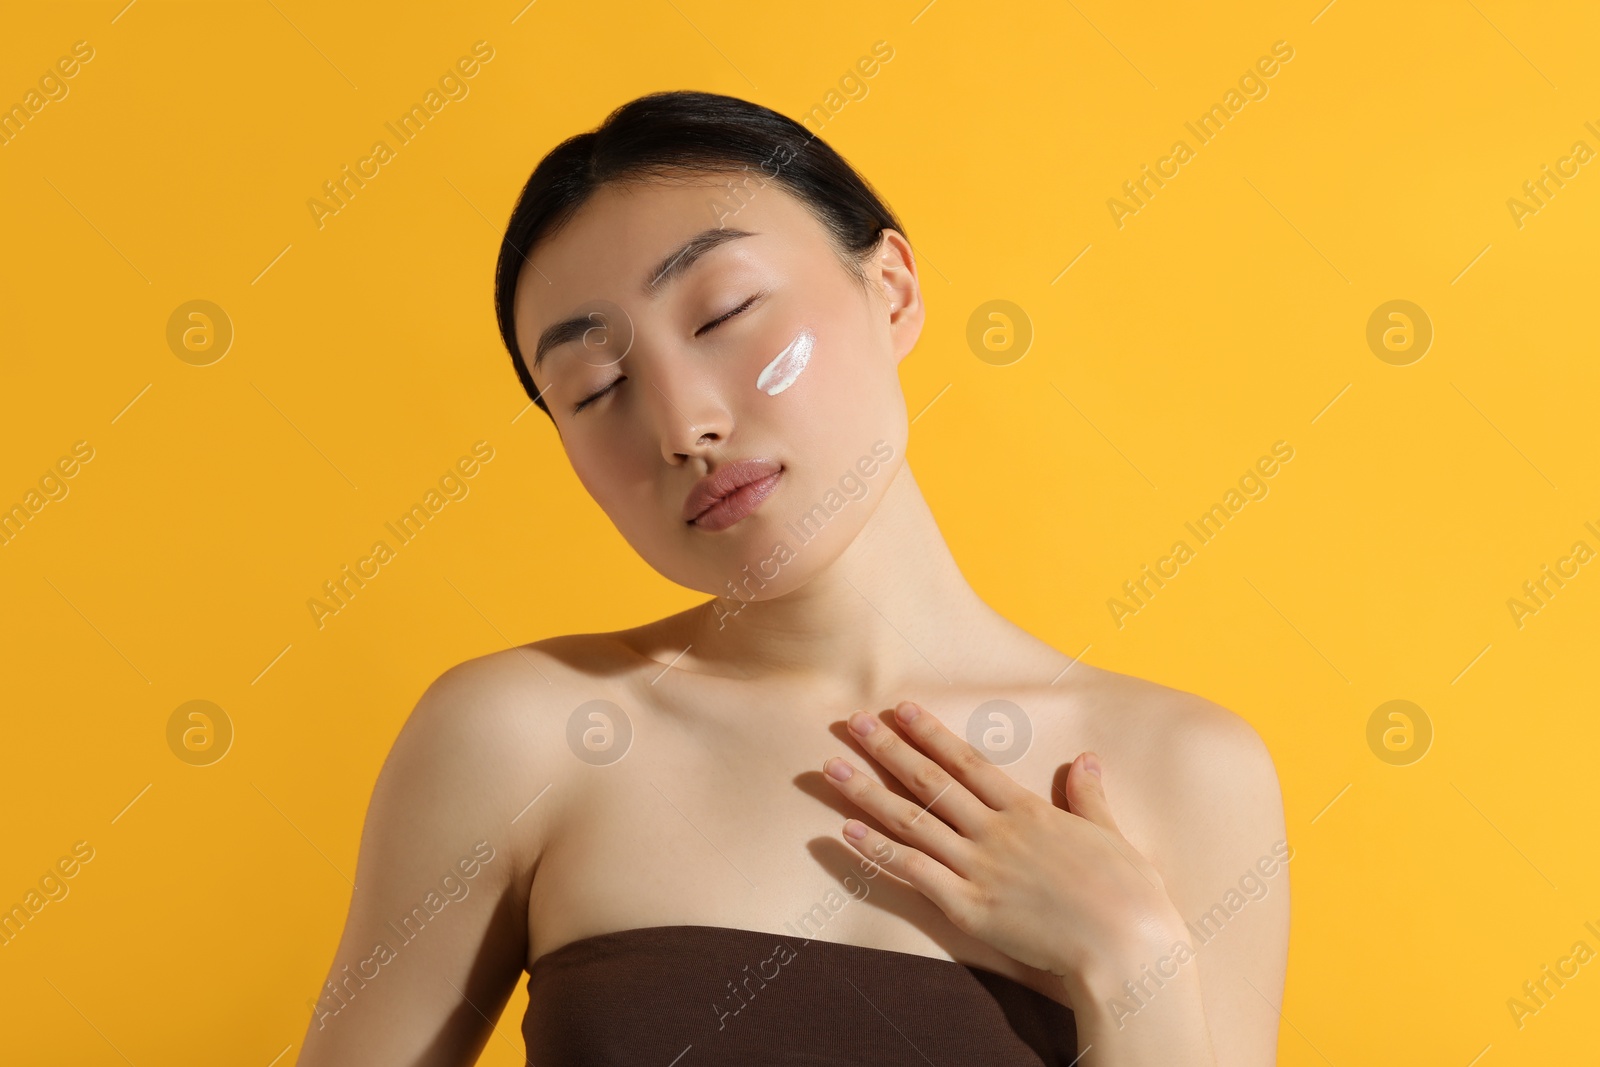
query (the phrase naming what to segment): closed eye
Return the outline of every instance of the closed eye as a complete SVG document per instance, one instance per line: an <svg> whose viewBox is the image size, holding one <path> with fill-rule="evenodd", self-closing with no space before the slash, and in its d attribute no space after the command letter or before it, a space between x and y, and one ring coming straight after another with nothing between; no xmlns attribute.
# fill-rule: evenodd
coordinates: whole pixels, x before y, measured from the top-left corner
<svg viewBox="0 0 1600 1067"><path fill-rule="evenodd" d="M626 378L624 376L616 379L603 388L580 401L572 409L572 413L575 415L600 398Z"/></svg>
<svg viewBox="0 0 1600 1067"><path fill-rule="evenodd" d="M755 303L765 293L759 292L750 297L737 307L722 315L701 327L694 336L698 337L714 329L723 322L741 313Z"/></svg>
<svg viewBox="0 0 1600 1067"><path fill-rule="evenodd" d="M712 330L722 323L738 315L749 308L765 294L764 290L752 295L737 307L718 317L697 330L695 336L699 337ZM601 398L622 382L626 380L626 376L621 376L603 388L578 402L572 409L574 416Z"/></svg>

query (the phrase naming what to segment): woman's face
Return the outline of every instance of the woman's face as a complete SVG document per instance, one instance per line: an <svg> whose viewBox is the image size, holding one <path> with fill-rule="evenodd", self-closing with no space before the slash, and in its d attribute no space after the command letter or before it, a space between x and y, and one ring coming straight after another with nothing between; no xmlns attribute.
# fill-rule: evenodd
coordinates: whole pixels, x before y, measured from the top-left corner
<svg viewBox="0 0 1600 1067"><path fill-rule="evenodd" d="M817 219L789 192L732 175L603 188L557 234L541 242L522 270L516 293L516 337L576 474L622 535L653 568L680 585L720 595L764 600L795 588L836 558L861 529L902 464L908 423L897 367L920 333L923 312L909 245L891 230L865 265L869 288L849 274ZM692 522L690 496L708 473L749 460L766 461L778 476L745 492L746 499L768 490L755 509L729 526L726 504ZM547 330L573 318L578 323L547 339L542 360L534 361ZM744 181L736 200L729 180Z"/></svg>

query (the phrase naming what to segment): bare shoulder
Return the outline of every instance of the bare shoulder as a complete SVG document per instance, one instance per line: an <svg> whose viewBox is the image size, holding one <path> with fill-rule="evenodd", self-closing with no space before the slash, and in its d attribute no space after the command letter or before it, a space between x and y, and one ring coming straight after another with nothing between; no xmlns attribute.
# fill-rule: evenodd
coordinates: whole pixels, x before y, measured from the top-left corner
<svg viewBox="0 0 1600 1067"><path fill-rule="evenodd" d="M1267 848L1284 837L1282 801L1276 769L1267 745L1248 719L1200 695L1080 661L1029 637L1025 654L1006 669L1038 677L1049 670L1050 684L1033 686L1029 692L1039 705L1055 709L1045 728L1052 739L1051 762L1068 763L1084 749L1095 750L1101 759L1107 796L1123 834L1166 875L1194 871L1211 863L1229 866L1251 849Z"/></svg>
<svg viewBox="0 0 1600 1067"><path fill-rule="evenodd" d="M417 1049L431 1049L430 1062L466 1062L489 1038L488 1020L506 1003L526 960L528 891L553 815L567 798L557 781L573 762L565 750L564 725L575 672L584 664L604 663L604 657L585 652L582 642L555 640L475 658L444 671L423 692L398 733L379 772L366 813L345 925L298 1062L304 1067L361 1062L416 1062ZM420 931L437 923L442 932L420 937ZM481 1008L463 1012L461 1000ZM396 975L373 984L378 973Z"/></svg>
<svg viewBox="0 0 1600 1067"><path fill-rule="evenodd" d="M436 731L504 731L514 735L541 730L570 711L569 700L584 693L592 694L609 679L620 679L630 667L628 651L612 635L583 633L553 637L469 659L447 669L430 684L406 723L405 730L429 733Z"/></svg>
<svg viewBox="0 0 1600 1067"><path fill-rule="evenodd" d="M594 678L624 669L626 656L604 634L576 634L550 638L464 660L439 674L421 695L392 746L379 785L414 794L412 802L397 807L409 816L475 822L486 835L492 827L514 856L514 866L532 868L565 790L558 788L575 763L566 749L566 721L573 708L595 692Z"/></svg>
<svg viewBox="0 0 1600 1067"><path fill-rule="evenodd" d="M1073 694L1084 711L1084 747L1095 747L1102 758L1107 794L1125 835L1166 875L1180 875L1212 863L1233 864L1253 848L1259 853L1283 838L1282 798L1275 766L1265 742L1246 718L1202 696L1137 677L1082 664L1074 667ZM1070 761L1077 752L1062 752L1059 758Z"/></svg>
<svg viewBox="0 0 1600 1067"><path fill-rule="evenodd" d="M1101 671L1092 680L1100 695L1123 714L1119 759L1103 759L1103 778L1113 814L1127 839L1153 862L1187 931L1185 940L1198 957L1208 1020L1219 1063L1254 1064L1276 1063L1277 1007L1282 1004L1290 924L1289 863L1295 853L1287 841L1280 784L1270 752L1256 729L1243 717L1203 697L1137 678Z"/></svg>

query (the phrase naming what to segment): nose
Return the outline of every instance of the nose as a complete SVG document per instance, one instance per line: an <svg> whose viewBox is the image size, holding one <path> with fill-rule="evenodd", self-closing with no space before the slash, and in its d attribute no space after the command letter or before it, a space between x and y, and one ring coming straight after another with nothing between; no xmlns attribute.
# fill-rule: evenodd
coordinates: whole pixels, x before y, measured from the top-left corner
<svg viewBox="0 0 1600 1067"><path fill-rule="evenodd" d="M713 378L673 374L668 381L652 380L647 387L652 399L653 414L663 457L671 465L678 465L696 456L715 457L726 443L732 428L732 417Z"/></svg>

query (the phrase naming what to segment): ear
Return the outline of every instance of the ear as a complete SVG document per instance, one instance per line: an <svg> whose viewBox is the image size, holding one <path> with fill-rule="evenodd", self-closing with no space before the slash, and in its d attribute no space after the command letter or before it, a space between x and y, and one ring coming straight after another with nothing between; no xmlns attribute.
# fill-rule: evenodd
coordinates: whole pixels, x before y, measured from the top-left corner
<svg viewBox="0 0 1600 1067"><path fill-rule="evenodd" d="M925 317L925 306L921 297L914 254L906 238L896 230L884 229L869 268L869 277L876 291L882 295L893 343L896 362L901 361L911 350L919 336Z"/></svg>

